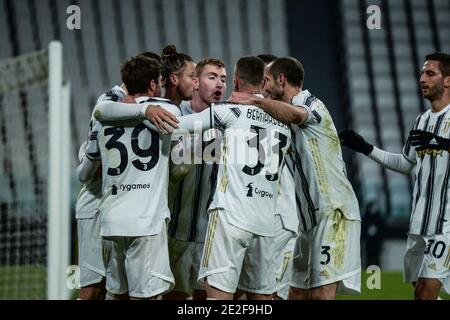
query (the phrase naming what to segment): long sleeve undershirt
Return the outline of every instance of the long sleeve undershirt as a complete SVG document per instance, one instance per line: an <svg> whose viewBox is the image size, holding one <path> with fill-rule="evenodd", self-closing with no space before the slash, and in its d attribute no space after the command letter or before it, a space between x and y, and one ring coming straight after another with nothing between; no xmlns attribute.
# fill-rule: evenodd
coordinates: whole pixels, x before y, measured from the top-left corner
<svg viewBox="0 0 450 320"><path fill-rule="evenodd" d="M407 174L411 172L415 166L415 164L409 160L402 154L391 153L380 149L374 146L373 151L367 156L372 159L384 167L402 174Z"/></svg>

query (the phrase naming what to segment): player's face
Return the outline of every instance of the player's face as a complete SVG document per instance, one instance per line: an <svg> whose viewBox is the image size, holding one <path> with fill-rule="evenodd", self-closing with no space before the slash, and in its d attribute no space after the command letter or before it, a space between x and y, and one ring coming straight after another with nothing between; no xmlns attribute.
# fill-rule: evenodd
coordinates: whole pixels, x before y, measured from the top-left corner
<svg viewBox="0 0 450 320"><path fill-rule="evenodd" d="M262 93L264 97L276 100L282 100L283 92L283 91L277 80L270 74L269 69L270 68L266 68L265 71L264 80L264 84L263 88Z"/></svg>
<svg viewBox="0 0 450 320"><path fill-rule="evenodd" d="M187 62L185 67L183 69L178 76L178 80L177 91L180 96L181 96L182 100L191 100L192 98L194 84L193 80L194 76L195 64L192 62Z"/></svg>
<svg viewBox="0 0 450 320"><path fill-rule="evenodd" d="M161 97L161 89L162 77L160 74L158 81L156 82L155 80L155 88L153 94L154 97Z"/></svg>
<svg viewBox="0 0 450 320"><path fill-rule="evenodd" d="M420 79L420 83L423 97L427 99L432 102L441 98L444 92L444 81L443 76L439 68L440 61L428 60L424 64L422 70Z"/></svg>
<svg viewBox="0 0 450 320"><path fill-rule="evenodd" d="M203 101L208 104L220 102L225 94L226 86L226 72L225 68L221 68L217 66L213 65L205 65L200 76L196 81L195 90Z"/></svg>

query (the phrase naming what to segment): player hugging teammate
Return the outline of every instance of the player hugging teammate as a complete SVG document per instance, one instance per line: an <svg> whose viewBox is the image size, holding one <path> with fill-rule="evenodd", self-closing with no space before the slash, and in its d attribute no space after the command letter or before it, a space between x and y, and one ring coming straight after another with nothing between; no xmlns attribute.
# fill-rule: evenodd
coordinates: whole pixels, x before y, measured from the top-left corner
<svg viewBox="0 0 450 320"><path fill-rule="evenodd" d="M77 204L79 256L81 283L80 299L227 299L241 298L245 292L246 299L335 299L337 292L356 294L360 292L361 279L360 238L361 221L358 202L347 176L338 134L325 104L303 87L305 73L302 64L294 58L266 55L241 57L234 66L232 95L225 98L227 73L225 64L220 59L204 58L196 64L190 56L176 51L175 46L167 46L160 55L148 52L130 58L121 65L122 83L100 97L93 111L88 139L80 148L80 162L77 173L83 185ZM414 144L426 135L428 126L416 127ZM448 98L450 77L444 73L444 94ZM430 133L439 142L439 131Z"/></svg>

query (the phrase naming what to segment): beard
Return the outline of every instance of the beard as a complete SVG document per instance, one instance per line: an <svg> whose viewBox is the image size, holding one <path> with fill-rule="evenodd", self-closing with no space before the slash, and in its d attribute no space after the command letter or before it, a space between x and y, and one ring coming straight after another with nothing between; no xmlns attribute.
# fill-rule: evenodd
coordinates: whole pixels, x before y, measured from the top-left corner
<svg viewBox="0 0 450 320"><path fill-rule="evenodd" d="M427 88L428 92L429 93L423 94L423 97L427 99L431 102L438 100L441 98L444 92L444 88L442 84L437 84L437 85L430 87Z"/></svg>

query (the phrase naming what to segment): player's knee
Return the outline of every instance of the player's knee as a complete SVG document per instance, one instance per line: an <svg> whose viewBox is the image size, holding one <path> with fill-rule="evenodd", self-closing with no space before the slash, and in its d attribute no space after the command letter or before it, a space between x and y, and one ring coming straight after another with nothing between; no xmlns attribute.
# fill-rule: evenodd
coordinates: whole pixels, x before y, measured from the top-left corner
<svg viewBox="0 0 450 320"><path fill-rule="evenodd" d="M309 296L310 300L334 300L336 296L336 287L333 285L328 285L320 287L311 289L310 291L310 295Z"/></svg>
<svg viewBox="0 0 450 320"><path fill-rule="evenodd" d="M438 296L439 292L440 291L435 288L435 286L431 285L426 282L420 282L416 285L415 292L415 299L418 300L436 300Z"/></svg>
<svg viewBox="0 0 450 320"><path fill-rule="evenodd" d="M288 297L289 300L307 300L308 298L308 290L292 287L290 287Z"/></svg>
<svg viewBox="0 0 450 320"><path fill-rule="evenodd" d="M89 286L87 287L81 288L80 291L79 298L82 300L103 300L105 299L106 291L103 287L97 287Z"/></svg>

